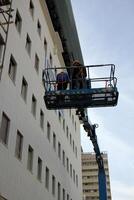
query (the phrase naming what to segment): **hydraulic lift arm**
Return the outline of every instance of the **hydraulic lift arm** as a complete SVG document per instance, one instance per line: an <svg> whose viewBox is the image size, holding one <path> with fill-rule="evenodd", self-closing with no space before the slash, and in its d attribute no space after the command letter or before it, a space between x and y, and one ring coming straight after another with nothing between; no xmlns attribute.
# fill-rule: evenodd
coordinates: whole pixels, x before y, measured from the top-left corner
<svg viewBox="0 0 134 200"><path fill-rule="evenodd" d="M99 126L95 124L93 125L88 121L88 117L85 114L85 113L84 109L80 109L82 110L77 110L76 113L79 117L79 118L83 124L84 129L87 133L87 136L91 138L90 139L93 145L95 154L96 154L96 159L98 166L98 173L99 189L99 200L107 200L107 195L106 182L106 178L104 166L103 161L102 154L101 154L97 140L96 129Z"/></svg>
<svg viewBox="0 0 134 200"><path fill-rule="evenodd" d="M86 69L87 77L75 78L72 75L75 70L79 66L69 66L65 68L50 68L48 67L44 69L43 74L43 80L45 91L44 99L47 109L51 110L62 109L76 109L76 116L77 114L81 123L82 123L85 130L93 145L94 150L96 155L96 159L98 166L98 170L99 192L99 200L107 200L106 178L102 154L100 151L99 146L97 141L96 130L97 126L95 124L93 125L89 122L87 114L87 108L102 107L117 106L119 93L117 89L117 79L114 75L115 71L115 64L103 64L101 65L96 65L82 66ZM65 89L64 88L58 89L54 86L57 84L57 72L62 72L67 71L70 77L69 87ZM101 74L101 70L104 68L106 70L106 74L104 70L104 75L102 78ZM100 77L89 76L92 74L100 74ZM74 82L78 83L78 87L74 88L73 86ZM82 82L84 87L80 88ZM98 73L92 73L98 70ZM62 84L65 82L63 80ZM108 71L108 76L107 74Z"/></svg>

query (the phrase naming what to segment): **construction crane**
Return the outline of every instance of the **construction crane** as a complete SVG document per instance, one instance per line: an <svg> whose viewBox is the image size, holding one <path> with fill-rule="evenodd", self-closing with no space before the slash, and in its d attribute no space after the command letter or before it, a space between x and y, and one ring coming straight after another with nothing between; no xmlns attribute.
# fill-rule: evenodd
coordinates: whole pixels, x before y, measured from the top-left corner
<svg viewBox="0 0 134 200"><path fill-rule="evenodd" d="M77 78L77 80L73 80L73 76L72 76L74 69L75 71L76 66L72 66L64 68L52 68L48 67L44 69L43 74L43 79L45 90L45 94L44 99L47 109L51 110L60 109L69 109L73 108L76 109L76 115L78 115L80 121L83 125L84 130L87 132L87 136L91 138L90 139L93 145L94 150L96 157L96 161L98 165L98 171L99 193L99 200L107 200L107 193L106 178L102 154L100 151L97 139L96 130L97 126L96 124L92 125L90 121L89 123L87 112L87 108L98 107L103 107L116 106L118 101L118 96L119 94L117 88L117 78L114 76L115 72L115 64L107 64L103 65L98 65L82 66L86 69L87 77L85 78ZM70 78L69 87L65 89L64 87L59 90L56 86L57 82L57 74L62 71L67 72ZM90 73L89 73L93 68L98 69L106 68L106 71L108 68L108 76L98 77L101 73L97 74L97 78L95 77L91 78ZM84 81L86 87L80 88L73 88L73 81ZM63 83L64 85L64 80Z"/></svg>
<svg viewBox="0 0 134 200"><path fill-rule="evenodd" d="M13 9L12 8L12 0L0 0L0 44L2 52L1 52L0 69L0 78L1 80L1 76L4 63L5 56L7 43L9 29L9 25L14 22L12 21L11 21Z"/></svg>

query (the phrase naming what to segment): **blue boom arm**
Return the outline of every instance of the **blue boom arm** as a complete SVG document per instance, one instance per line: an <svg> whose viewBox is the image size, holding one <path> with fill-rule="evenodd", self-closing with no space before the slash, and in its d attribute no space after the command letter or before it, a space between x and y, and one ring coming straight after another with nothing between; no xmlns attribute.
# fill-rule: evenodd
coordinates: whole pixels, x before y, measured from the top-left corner
<svg viewBox="0 0 134 200"><path fill-rule="evenodd" d="M99 200L107 200L107 196L106 179L105 171L104 167L102 155L100 152L99 146L97 140L96 130L97 126L96 124L92 125L93 124L89 123L88 118L89 117L85 116L85 113L83 109L79 110L77 110L76 114L78 115L80 120L82 121L84 129L87 133L87 136L91 138L90 139L93 145L95 154L96 154L96 159L98 166L98 173L99 189Z"/></svg>

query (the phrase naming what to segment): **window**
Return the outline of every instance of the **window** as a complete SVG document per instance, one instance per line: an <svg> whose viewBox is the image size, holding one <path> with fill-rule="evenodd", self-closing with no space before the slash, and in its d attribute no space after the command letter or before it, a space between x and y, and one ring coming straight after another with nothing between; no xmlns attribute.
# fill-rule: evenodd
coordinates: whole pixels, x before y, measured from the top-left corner
<svg viewBox="0 0 134 200"><path fill-rule="evenodd" d="M2 61L3 49L3 47L5 43L3 38L1 34L0 35L0 63Z"/></svg>
<svg viewBox="0 0 134 200"><path fill-rule="evenodd" d="M49 188L49 171L48 167L46 167L46 171L45 182L45 186L48 190Z"/></svg>
<svg viewBox="0 0 134 200"><path fill-rule="evenodd" d="M55 190L56 180L54 175L52 175L52 194L55 195Z"/></svg>
<svg viewBox="0 0 134 200"><path fill-rule="evenodd" d="M28 84L27 83L24 77L23 76L21 90L21 94L22 98L26 101L27 95Z"/></svg>
<svg viewBox="0 0 134 200"><path fill-rule="evenodd" d="M50 142L51 129L51 124L50 126L49 122L47 122L47 137Z"/></svg>
<svg viewBox="0 0 134 200"><path fill-rule="evenodd" d="M75 155L77 158L77 147L75 147Z"/></svg>
<svg viewBox="0 0 134 200"><path fill-rule="evenodd" d="M40 37L41 35L41 25L39 20L38 19L37 26L37 31L39 35Z"/></svg>
<svg viewBox="0 0 134 200"><path fill-rule="evenodd" d="M47 42L45 37L44 39L44 47L46 53L47 51Z"/></svg>
<svg viewBox="0 0 134 200"><path fill-rule="evenodd" d="M70 176L72 179L72 164L70 164Z"/></svg>
<svg viewBox="0 0 134 200"><path fill-rule="evenodd" d="M77 130L77 126L75 121L75 132Z"/></svg>
<svg viewBox="0 0 134 200"><path fill-rule="evenodd" d="M9 76L14 83L15 81L16 76L17 64L13 56L11 54L9 65L9 71L8 72Z"/></svg>
<svg viewBox="0 0 134 200"><path fill-rule="evenodd" d="M15 24L16 28L19 33L21 33L22 23L22 19L20 15L18 10L16 11Z"/></svg>
<svg viewBox="0 0 134 200"><path fill-rule="evenodd" d="M58 191L57 200L61 200L61 185L58 181Z"/></svg>
<svg viewBox="0 0 134 200"><path fill-rule="evenodd" d="M70 145L72 145L72 136L70 132Z"/></svg>
<svg viewBox="0 0 134 200"><path fill-rule="evenodd" d="M59 120L61 123L61 114L62 113L58 112Z"/></svg>
<svg viewBox="0 0 134 200"><path fill-rule="evenodd" d="M75 147L74 143L74 139L73 142L73 153L74 151L74 145Z"/></svg>
<svg viewBox="0 0 134 200"><path fill-rule="evenodd" d="M73 168L73 180L75 183L75 170Z"/></svg>
<svg viewBox="0 0 134 200"><path fill-rule="evenodd" d="M63 129L65 132L65 119L63 119Z"/></svg>
<svg viewBox="0 0 134 200"><path fill-rule="evenodd" d="M44 128L44 114L42 110L40 110L40 126L43 130Z"/></svg>
<svg viewBox="0 0 134 200"><path fill-rule="evenodd" d="M63 149L62 154L62 162L65 167L65 151Z"/></svg>
<svg viewBox="0 0 134 200"><path fill-rule="evenodd" d="M50 58L49 56L50 61L50 65L52 68L53 62L52 55L50 53Z"/></svg>
<svg viewBox="0 0 134 200"><path fill-rule="evenodd" d="M69 194L67 194L67 200L69 200Z"/></svg>
<svg viewBox="0 0 134 200"><path fill-rule="evenodd" d="M63 187L63 200L65 200L65 189Z"/></svg>
<svg viewBox="0 0 134 200"><path fill-rule="evenodd" d="M32 43L30 38L28 34L27 33L26 42L26 46L25 46L27 51L30 56L31 54L31 49Z"/></svg>
<svg viewBox="0 0 134 200"><path fill-rule="evenodd" d="M28 157L27 166L28 170L32 172L33 166L33 156L34 152L33 148L29 145L28 150Z"/></svg>
<svg viewBox="0 0 134 200"><path fill-rule="evenodd" d="M31 16L34 17L34 6L32 0L30 0L29 8Z"/></svg>
<svg viewBox="0 0 134 200"><path fill-rule="evenodd" d="M31 111L34 117L35 115L36 117L36 111L37 101L34 95L32 95L32 102Z"/></svg>
<svg viewBox="0 0 134 200"><path fill-rule="evenodd" d="M1 125L0 130L0 141L1 141L5 144L7 144L8 140L9 131L10 121L6 114L3 112L2 117Z"/></svg>
<svg viewBox="0 0 134 200"><path fill-rule="evenodd" d="M37 176L38 180L40 180L41 182L42 172L42 161L40 157L38 157L38 163L37 172Z"/></svg>
<svg viewBox="0 0 134 200"><path fill-rule="evenodd" d="M68 156L66 159L66 164L67 170L69 173L69 161Z"/></svg>
<svg viewBox="0 0 134 200"><path fill-rule="evenodd" d="M47 59L47 42L45 37L44 39L44 46L45 54L44 67L46 67L47 61L46 63Z"/></svg>
<svg viewBox="0 0 134 200"><path fill-rule="evenodd" d="M61 158L61 145L59 141L58 143L58 156L60 160Z"/></svg>
<svg viewBox="0 0 134 200"><path fill-rule="evenodd" d="M66 135L68 139L69 133L68 126L66 126Z"/></svg>
<svg viewBox="0 0 134 200"><path fill-rule="evenodd" d="M34 66L37 72L39 72L39 58L37 54L35 54L35 62Z"/></svg>
<svg viewBox="0 0 134 200"><path fill-rule="evenodd" d="M54 132L53 133L53 147L56 152L56 136Z"/></svg>
<svg viewBox="0 0 134 200"><path fill-rule="evenodd" d="M76 185L78 188L78 175L76 175Z"/></svg>
<svg viewBox="0 0 134 200"><path fill-rule="evenodd" d="M21 160L22 159L22 155L23 141L23 136L18 130L17 132L16 141L15 154L16 157Z"/></svg>

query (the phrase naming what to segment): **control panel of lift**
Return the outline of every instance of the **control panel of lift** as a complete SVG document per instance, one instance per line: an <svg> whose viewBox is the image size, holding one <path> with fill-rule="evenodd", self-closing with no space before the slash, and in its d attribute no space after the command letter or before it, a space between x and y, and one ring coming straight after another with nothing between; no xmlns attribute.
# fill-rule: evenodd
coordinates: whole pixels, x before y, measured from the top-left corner
<svg viewBox="0 0 134 200"><path fill-rule="evenodd" d="M76 69L79 70L77 66L73 66L58 68L54 68L48 67L44 69L43 74L43 80L45 88L45 92L44 99L47 109L53 110L58 109L81 108L104 107L115 106L117 105L118 97L117 83L117 79L115 76L115 65L113 64L106 64L104 65L99 65L81 66L86 73L86 75L82 76L74 76L73 74L75 73ZM61 78L60 87L58 85L58 81L60 81L56 78L58 77L61 72L63 75L63 81ZM66 80L65 78L66 75Z"/></svg>

